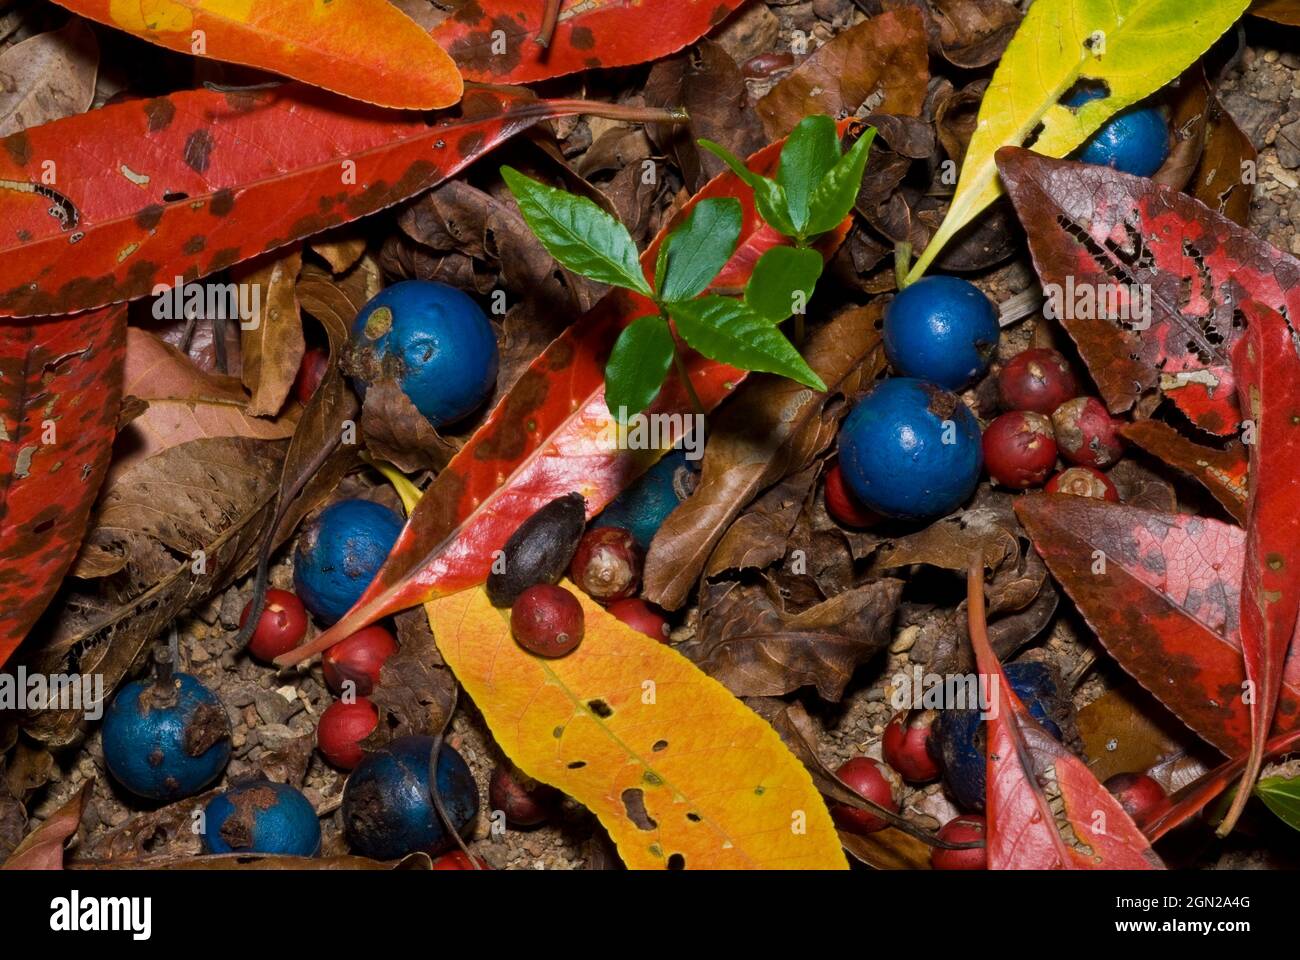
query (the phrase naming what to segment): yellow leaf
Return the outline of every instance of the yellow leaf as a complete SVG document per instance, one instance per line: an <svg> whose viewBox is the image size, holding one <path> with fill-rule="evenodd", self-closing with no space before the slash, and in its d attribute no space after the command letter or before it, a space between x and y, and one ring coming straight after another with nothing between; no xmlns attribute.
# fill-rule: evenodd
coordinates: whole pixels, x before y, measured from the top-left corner
<svg viewBox="0 0 1300 960"><path fill-rule="evenodd" d="M629 868L740 869L843 869L847 867L832 820L809 775L770 726L680 654L621 623L575 588L586 617L585 639L572 655L550 661L524 652L511 638L506 611L493 608L480 587L425 604L440 652L486 720L500 746L528 776L553 785L585 805L601 820Z"/></svg>

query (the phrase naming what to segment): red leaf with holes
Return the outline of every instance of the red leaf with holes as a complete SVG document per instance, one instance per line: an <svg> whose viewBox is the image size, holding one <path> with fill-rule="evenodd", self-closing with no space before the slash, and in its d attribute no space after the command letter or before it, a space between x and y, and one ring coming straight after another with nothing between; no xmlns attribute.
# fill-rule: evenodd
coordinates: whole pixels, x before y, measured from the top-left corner
<svg viewBox="0 0 1300 960"><path fill-rule="evenodd" d="M278 659L278 663L300 662L380 618L425 601L485 582L495 554L521 522L555 498L576 490L585 497L588 518L593 516L650 466L692 425L689 417L678 418L664 449L629 451L611 445L614 424L604 397L604 365L621 330L634 319L656 312L649 299L615 289L546 348L424 494L385 563L363 597L340 621L311 642ZM758 218L750 189L728 170L704 186L646 248L640 262L652 277L658 248L667 232L703 198L733 196L742 201L743 225L736 252L714 282L744 283L756 257L782 239ZM689 351L686 364L693 387L706 412L724 399L747 374ZM687 392L673 373L646 414L688 414L693 411ZM783 141L755 153L747 162L750 169L770 176L775 170ZM825 255L833 251L847 234L850 218L821 243Z"/></svg>
<svg viewBox="0 0 1300 960"><path fill-rule="evenodd" d="M1152 455L1201 483L1237 521L1244 524L1246 519L1247 479L1248 461L1244 447L1239 441L1233 440L1220 449L1196 443L1162 421L1147 419L1124 424L1118 430L1124 437Z"/></svg>
<svg viewBox="0 0 1300 960"><path fill-rule="evenodd" d="M968 619L970 636L983 689L988 690L986 804L988 829L986 843L989 869L1163 869L1163 864L1116 799L1097 781L1084 762L1064 748L1029 713L1013 691L988 640L984 605L983 560L976 556L968 578Z"/></svg>
<svg viewBox="0 0 1300 960"><path fill-rule="evenodd" d="M1015 510L1035 547L1109 653L1131 675L1201 737L1229 756L1243 754L1250 748L1250 716L1241 696L1246 675L1241 649L1240 594L1247 536L1241 528L1208 518L1168 514L1067 495L1037 495L1018 499ZM1300 727L1300 648L1296 648L1287 659L1273 732L1283 733Z"/></svg>
<svg viewBox="0 0 1300 960"><path fill-rule="evenodd" d="M997 155L1001 176L1027 232L1035 267L1044 286L1058 284L1079 315L1062 319L1111 411L1128 410L1140 395L1162 389L1200 428L1222 436L1236 431L1239 420L1229 355L1245 324L1239 306L1248 299L1300 316L1300 261L1274 248L1245 229L1184 194L1110 168L1049 159L1019 148L1003 148ZM1150 329L1134 329L1134 322L1088 317L1086 304L1067 294L1116 296L1127 289L1150 289Z"/></svg>
<svg viewBox="0 0 1300 960"><path fill-rule="evenodd" d="M126 309L114 308L26 325L0 324L0 520L0 666L11 655L50 600L76 555L109 461L121 399L126 337Z"/></svg>
<svg viewBox="0 0 1300 960"><path fill-rule="evenodd" d="M549 45L542 44L545 2L521 3L517 0L466 0L432 33L435 40L452 55L467 80L495 83L527 83L594 68L627 66L662 58L692 44L729 15L744 0L569 0L562 3Z"/></svg>
<svg viewBox="0 0 1300 960"><path fill-rule="evenodd" d="M0 315L23 316L66 313L144 296L182 276L190 281L277 247L381 209L446 179L505 140L545 118L577 113L592 106L578 101L537 101L524 91L471 89L461 104L461 116L427 124L423 119L338 99L298 84L231 93L203 90L127 102L39 126L0 140ZM57 170L57 188L42 184L45 170Z"/></svg>

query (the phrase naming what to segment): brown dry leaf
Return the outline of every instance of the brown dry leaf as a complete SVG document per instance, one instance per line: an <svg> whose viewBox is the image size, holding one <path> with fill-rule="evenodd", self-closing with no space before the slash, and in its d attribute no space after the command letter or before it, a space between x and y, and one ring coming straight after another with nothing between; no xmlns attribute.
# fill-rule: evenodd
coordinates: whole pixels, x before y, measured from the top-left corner
<svg viewBox="0 0 1300 960"><path fill-rule="evenodd" d="M854 834L838 831L841 843L847 853L859 862L878 870L930 870L931 845L892 826L881 830L865 835Z"/></svg>
<svg viewBox="0 0 1300 960"><path fill-rule="evenodd" d="M310 249L328 263L332 272L336 275L346 273L356 265L367 249L367 239L363 236L352 236L337 239L316 241L310 244Z"/></svg>
<svg viewBox="0 0 1300 960"><path fill-rule="evenodd" d="M944 518L915 533L883 544L876 555L875 569L883 570L919 564L925 564L959 572L969 567L971 554L976 551L981 552L986 569L998 571L1019 561L1021 552L1015 533L1014 521L1001 512L986 506L976 506Z"/></svg>
<svg viewBox="0 0 1300 960"><path fill-rule="evenodd" d="M1124 437L1165 463L1185 473L1202 484L1240 525L1246 523L1247 475L1247 459L1240 441L1232 440L1223 450L1199 444L1184 436L1168 424L1154 420L1140 420L1123 426L1120 431Z"/></svg>
<svg viewBox="0 0 1300 960"><path fill-rule="evenodd" d="M65 847L70 839L76 834L94 781L88 779L73 797L27 836L1 866L0 870L58 870L63 868Z"/></svg>
<svg viewBox="0 0 1300 960"><path fill-rule="evenodd" d="M677 649L738 696L780 696L805 686L814 685L822 698L837 703L856 668L876 654L888 641L903 582L884 578L849 590L797 613L788 613L765 585L730 582L706 585L702 592L700 628L697 637Z"/></svg>
<svg viewBox="0 0 1300 960"><path fill-rule="evenodd" d="M766 491L749 509L729 526L709 558L703 574L707 577L716 577L726 572L765 568L787 556L791 532L805 507L821 469L818 463L805 470L786 478Z"/></svg>
<svg viewBox="0 0 1300 960"><path fill-rule="evenodd" d="M1007 0L927 0L937 34L937 51L953 65L965 68L984 67L1000 58L1021 20L1020 8Z"/></svg>
<svg viewBox="0 0 1300 960"><path fill-rule="evenodd" d="M166 861L180 857L190 858L201 854L201 838L193 832L194 816L220 791L214 789L155 809L137 811L120 826L91 832L79 847L70 866L92 865L98 867L110 867L122 863L128 865L150 858Z"/></svg>
<svg viewBox="0 0 1300 960"><path fill-rule="evenodd" d="M881 14L849 28L818 49L756 104L770 140L786 136L805 115L823 113L838 119L854 115L865 107L865 113L886 113L918 116L924 103L929 76L927 43L921 16L915 9L902 9Z"/></svg>
<svg viewBox="0 0 1300 960"><path fill-rule="evenodd" d="M380 720L376 728L362 743L366 750L378 749L396 737L410 735L437 735L444 731L455 709L458 692L456 680L446 667L436 646L426 613L421 607L399 613L395 618L401 648L383 664L379 683L370 696L379 713Z"/></svg>
<svg viewBox="0 0 1300 960"><path fill-rule="evenodd" d="M241 324L241 375L243 383L253 393L246 410L250 416L272 417L281 410L294 383L305 351L305 343L296 291L296 284L302 265L301 247L294 247L289 252L271 259L260 258L232 273L237 280L258 286L260 307L253 326Z"/></svg>
<svg viewBox="0 0 1300 960"><path fill-rule="evenodd" d="M99 59L98 44L93 31L84 20L75 18L61 29L31 37L4 50L0 55L0 137L88 110L93 102Z"/></svg>
<svg viewBox="0 0 1300 960"><path fill-rule="evenodd" d="M693 495L676 508L660 528L648 552L643 579L643 596L667 609L677 609L686 601L714 548L734 519L761 490L794 472L802 471L832 442L846 409L843 398L860 392L880 373L885 361L876 322L882 313L877 304L845 311L815 333L804 354L809 364L830 387L830 394L819 393L782 377L752 375L710 425L710 434L702 465L701 480Z"/></svg>
<svg viewBox="0 0 1300 960"><path fill-rule="evenodd" d="M1101 782L1118 773L1141 773L1165 759L1195 747L1199 741L1183 724L1133 681L1126 681L1123 685L1110 690L1078 712L1075 722L1093 773Z"/></svg>
<svg viewBox="0 0 1300 960"><path fill-rule="evenodd" d="M424 470L441 470L461 447L460 443L443 438L428 420L416 407L395 381L386 378L370 383L367 387L359 425L369 453L392 464L405 473L417 473Z"/></svg>

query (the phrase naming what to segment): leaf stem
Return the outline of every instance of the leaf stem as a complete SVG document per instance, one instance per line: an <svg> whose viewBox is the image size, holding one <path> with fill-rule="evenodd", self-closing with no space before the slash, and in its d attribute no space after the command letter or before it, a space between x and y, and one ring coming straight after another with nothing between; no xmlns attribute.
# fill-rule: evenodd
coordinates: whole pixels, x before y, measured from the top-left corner
<svg viewBox="0 0 1300 960"><path fill-rule="evenodd" d="M895 269L897 286L900 292L910 283L908 273L912 249L911 243L907 241L901 241L895 244Z"/></svg>
<svg viewBox="0 0 1300 960"><path fill-rule="evenodd" d="M679 346L674 344L673 357L674 368L679 379L682 383L690 399L694 412L701 416L705 415L705 410L693 386Z"/></svg>
<svg viewBox="0 0 1300 960"><path fill-rule="evenodd" d="M561 0L544 0L543 19L535 40L541 47L549 47L558 19Z"/></svg>
<svg viewBox="0 0 1300 960"><path fill-rule="evenodd" d="M575 99L554 99L543 101L548 111L555 110L611 119L645 123L684 123L689 121L690 117L685 107L677 106L660 108L608 103L593 100Z"/></svg>

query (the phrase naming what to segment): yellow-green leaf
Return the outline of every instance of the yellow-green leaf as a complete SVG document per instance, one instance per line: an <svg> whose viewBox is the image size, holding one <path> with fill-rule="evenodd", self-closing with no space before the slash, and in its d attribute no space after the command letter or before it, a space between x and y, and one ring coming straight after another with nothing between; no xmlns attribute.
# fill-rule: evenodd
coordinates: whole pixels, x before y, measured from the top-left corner
<svg viewBox="0 0 1300 960"><path fill-rule="evenodd" d="M948 240L1000 195L994 153L1005 145L1027 146L1050 157L1063 157L1084 142L1111 115L1153 93L1179 75L1244 13L1249 0L1035 0L1006 50L984 96L953 200L946 218L907 277L909 283L920 277ZM1081 78L1105 83L1108 94L1073 110L1058 103ZM1036 130L1036 140L1025 143Z"/></svg>

